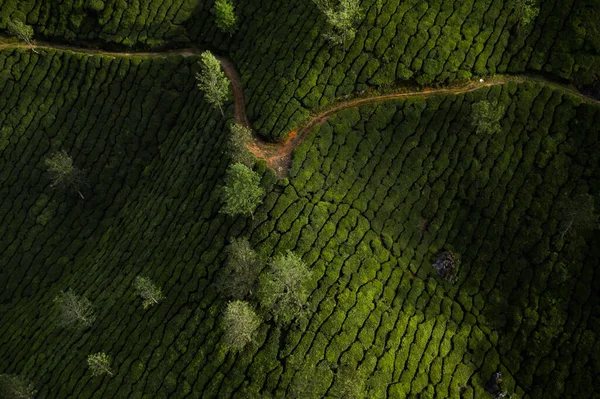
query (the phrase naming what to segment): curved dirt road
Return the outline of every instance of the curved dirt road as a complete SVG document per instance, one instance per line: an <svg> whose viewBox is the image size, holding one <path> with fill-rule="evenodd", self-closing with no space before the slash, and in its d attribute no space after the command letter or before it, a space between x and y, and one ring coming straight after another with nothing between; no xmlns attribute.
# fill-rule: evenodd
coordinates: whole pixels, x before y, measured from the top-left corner
<svg viewBox="0 0 600 399"><path fill-rule="evenodd" d="M463 85L414 91L369 95L349 99L339 102L334 102L325 109L312 116L300 129L296 129L289 133L286 139L280 142L268 142L263 138L255 134L252 142L248 143L248 147L257 158L265 159L267 163L276 173L279 178L286 177L290 166L294 149L300 145L313 127L321 125L327 121L330 116L342 110L355 107L369 103L377 103L392 100L404 100L410 97L426 97L438 94L461 94L474 91L486 87L505 84L512 81L518 82L533 81L557 87L581 98L586 102L600 104L600 100L589 97L569 86L551 81L546 78L521 75L498 75L487 79L475 80ZM204 50L197 47L192 47L174 50L133 52L107 51L101 49L81 47L40 41L33 45L21 43L0 43L0 49L21 48L36 50L50 49L83 53L87 54L117 57L128 57L132 56L155 57L182 56L186 57L199 56ZM226 75L231 80L234 102L234 115L236 122L248 127L251 127L246 111L241 79L236 67L230 59L224 56L215 55L220 62Z"/></svg>

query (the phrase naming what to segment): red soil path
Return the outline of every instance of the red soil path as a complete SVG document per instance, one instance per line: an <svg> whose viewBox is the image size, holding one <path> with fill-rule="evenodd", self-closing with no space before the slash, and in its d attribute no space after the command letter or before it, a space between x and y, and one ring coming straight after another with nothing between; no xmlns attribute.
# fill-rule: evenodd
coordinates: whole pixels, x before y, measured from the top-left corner
<svg viewBox="0 0 600 399"><path fill-rule="evenodd" d="M325 109L314 115L305 123L301 129L296 129L289 133L284 141L276 142L268 142L256 134L248 147L258 159L264 159L280 178L286 177L291 165L293 151L303 142L307 135L314 127L324 124L330 116L344 109L354 108L367 103L378 103L393 100L405 100L411 97L427 97L439 94L461 94L496 85L502 85L512 81L518 82L533 81L560 88L579 97L584 101L600 104L599 100L584 95L572 87L557 83L544 78L528 76L499 75L483 80L475 80L462 85L416 91L396 92L385 94L374 94L333 103ZM80 47L43 42L38 42L33 45L21 43L0 43L0 50L9 48L42 49L52 49L97 55L117 57L129 57L133 56L152 57L164 57L180 55L184 57L199 56L204 50L194 47L182 49L150 52L131 52L109 51L93 48ZM234 102L234 114L236 122L251 128L246 111L241 79L236 67L231 60L223 56L215 56L221 63L225 73L232 83Z"/></svg>

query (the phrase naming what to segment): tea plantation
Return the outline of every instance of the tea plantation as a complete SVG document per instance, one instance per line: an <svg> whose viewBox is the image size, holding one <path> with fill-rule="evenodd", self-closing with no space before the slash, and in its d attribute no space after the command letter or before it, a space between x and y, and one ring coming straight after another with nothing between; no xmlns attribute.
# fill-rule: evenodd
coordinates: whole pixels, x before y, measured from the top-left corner
<svg viewBox="0 0 600 399"><path fill-rule="evenodd" d="M32 382L40 398L491 398L485 387L494 371L503 373L502 389L513 398L600 398L600 231L591 229L564 234L565 202L584 194L600 197L600 104L592 95L600 86L600 5L597 0L552 0L541 2L539 16L528 26L518 27L513 10L500 0L364 0L365 15L351 44L333 47L320 36L324 22L313 2L251 1L236 4L240 29L231 36L216 29L211 3L194 0L82 1L5 0L0 7L0 30L16 17L31 25L44 45L33 51L11 39L0 38L0 373L17 374ZM227 348L221 318L228 301L217 288L227 257L226 244L246 236L263 261L292 249L312 270L307 310L289 325L278 323L248 295L263 320L253 341L237 353ZM266 194L252 218L222 215L220 191L229 162L227 151L228 126L244 108L261 144L265 138L282 140L313 117L313 127L298 139L287 178L279 179L263 159L255 166ZM224 116L206 102L196 85L199 56L167 49L211 48L225 60L229 56L240 74L245 104L236 96L227 100ZM92 301L97 317L91 328L73 330L60 326L54 298L70 289ZM63 149L88 178L81 195L54 189L44 160ZM477 133L473 112L483 100L501 111L498 133ZM161 287L165 300L145 310L132 285L141 274ZM431 265L443 249L461 258L457 279L449 283ZM93 376L87 366L88 354L109 353L113 375ZM376 97L383 91L417 86L428 93L392 99ZM357 96L374 98L325 117L320 112ZM462 94L439 90L472 80L481 88ZM273 152L287 143L269 146Z"/></svg>

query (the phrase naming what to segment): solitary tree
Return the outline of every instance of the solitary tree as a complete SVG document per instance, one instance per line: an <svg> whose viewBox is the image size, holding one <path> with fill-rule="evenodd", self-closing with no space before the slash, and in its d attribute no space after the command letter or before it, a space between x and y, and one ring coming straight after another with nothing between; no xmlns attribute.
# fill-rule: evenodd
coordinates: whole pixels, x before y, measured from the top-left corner
<svg viewBox="0 0 600 399"><path fill-rule="evenodd" d="M74 166L72 158L63 150L54 153L50 158L45 159L45 164L47 167L53 181L51 186L65 189L70 188L77 192L83 200L84 198L80 190L82 186L86 185L86 181L84 172Z"/></svg>
<svg viewBox="0 0 600 399"><path fill-rule="evenodd" d="M504 115L505 111L504 107L497 104L493 104L487 101L480 101L472 105L471 122L476 129L476 133L481 134L494 134L501 131L500 121Z"/></svg>
<svg viewBox="0 0 600 399"><path fill-rule="evenodd" d="M230 125L230 133L228 143L228 150L232 163L240 163L250 167L254 166L255 159L253 154L248 149L248 145L252 139L252 130L238 123Z"/></svg>
<svg viewBox="0 0 600 399"><path fill-rule="evenodd" d="M36 53L39 53L33 48L34 44L33 38L34 31L31 26L26 24L19 20L10 20L7 24L7 29L10 34L17 37L28 44L28 45L32 46L32 50Z"/></svg>
<svg viewBox="0 0 600 399"><path fill-rule="evenodd" d="M223 71L221 69L221 64L210 51L205 51L200 55L201 61L200 59L201 70L196 76L199 88L204 94L205 98L210 105L217 106L223 115L224 115L222 107L229 93L230 82Z"/></svg>
<svg viewBox="0 0 600 399"><path fill-rule="evenodd" d="M346 46L347 41L351 40L355 37L357 25L364 16L360 4L360 0L312 0L323 13L330 28L329 31L323 34L325 38L335 44L342 44Z"/></svg>
<svg viewBox="0 0 600 399"><path fill-rule="evenodd" d="M561 241L567 234L574 235L578 232L598 228L598 216L595 211L595 201L592 195L586 193L577 195L572 198L564 197L559 203L560 221Z"/></svg>
<svg viewBox="0 0 600 399"><path fill-rule="evenodd" d="M513 9L518 23L517 28L528 25L539 15L540 10L539 6L535 0L510 0L509 7Z"/></svg>
<svg viewBox="0 0 600 399"><path fill-rule="evenodd" d="M216 24L223 32L233 34L237 27L237 18L235 14L234 3L230 0L216 0L214 5L213 12L216 18Z"/></svg>
<svg viewBox="0 0 600 399"><path fill-rule="evenodd" d="M88 366L91 371L93 376L97 376L105 374L114 375L110 367L111 359L107 354L103 352L98 353L89 355L87 359Z"/></svg>
<svg viewBox="0 0 600 399"><path fill-rule="evenodd" d="M258 254L254 251L246 238L234 238L226 248L227 257L224 269L218 285L219 290L228 296L238 299L242 299L251 294L260 271L260 260Z"/></svg>
<svg viewBox="0 0 600 399"><path fill-rule="evenodd" d="M253 218L253 213L257 206L262 202L262 198L265 194L264 190L260 185L260 176L250 168L240 163L236 163L229 166L225 178L225 185L222 189L221 196L224 203L220 212L231 216L242 215L246 216L251 215Z"/></svg>
<svg viewBox="0 0 600 399"><path fill-rule="evenodd" d="M155 304L159 304L164 298L160 288L155 285L150 279L141 276L137 276L133 281L133 285L136 290L137 295L143 298L143 304L144 310L151 306Z"/></svg>
<svg viewBox="0 0 600 399"><path fill-rule="evenodd" d="M225 344L233 351L239 351L252 341L256 331L260 325L261 321L250 304L246 302L237 300L229 303L223 315L223 326L225 331L224 338Z"/></svg>
<svg viewBox="0 0 600 399"><path fill-rule="evenodd" d="M32 399L37 392L31 382L18 375L14 375L0 374L0 398L5 399Z"/></svg>
<svg viewBox="0 0 600 399"><path fill-rule="evenodd" d="M78 296L70 289L66 292L61 291L59 295L54 300L58 307L59 313L59 324L68 327L91 327L96 318L94 313L92 304L87 298Z"/></svg>
<svg viewBox="0 0 600 399"><path fill-rule="evenodd" d="M258 298L261 304L264 308L269 309L274 316L275 320L284 324L289 322L296 318L303 309L308 299L308 285L311 274L307 266L298 255L293 252L289 251L285 255L281 254L273 259L270 263L269 267L260 277L259 281Z"/></svg>

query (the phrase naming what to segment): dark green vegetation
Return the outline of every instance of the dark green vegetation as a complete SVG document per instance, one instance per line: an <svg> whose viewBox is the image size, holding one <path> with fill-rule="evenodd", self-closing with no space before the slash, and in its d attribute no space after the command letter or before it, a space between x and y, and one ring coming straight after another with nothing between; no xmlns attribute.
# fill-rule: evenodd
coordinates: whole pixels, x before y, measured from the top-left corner
<svg viewBox="0 0 600 399"><path fill-rule="evenodd" d="M589 199L600 196L600 108L560 89L533 83L499 85L464 95L445 95L365 105L340 112L310 133L295 153L290 178L278 181L261 160L255 166L266 194L253 219L221 215L220 189L230 162L228 137L233 107L226 102L225 118L208 104L195 85L199 57L90 56L64 51L4 49L0 49L0 272L0 375L20 375L44 398L90 398L341 397L349 394L369 398L487 398L483 385L497 369L504 375L503 390L523 398L592 398L600 394L600 297L600 233L581 221L596 218ZM268 137L282 137L314 108L346 94L407 79L437 83L481 73L538 71L582 85L593 84L598 69L597 1L544 1L537 19L518 29L503 1L364 1L366 15L352 43L332 49L320 36L318 11L311 2L245 2L239 4L240 30L231 37L218 32L211 12L212 2L148 0L126 6L116 1L8 1L0 12L0 29L10 17L22 17L40 36L60 40L97 40L127 44L206 43L230 54L241 71L250 120ZM299 256L311 272L306 309L290 324L282 327L257 305L254 272L290 249ZM256 256L239 291L265 321L237 354L228 347L222 322L228 299L215 284L223 272L234 273L225 247L236 237L247 237ZM68 330L57 326L53 298L70 288L93 303L96 317L92 329ZM72 193L53 190L44 160L63 148L86 173L85 201ZM503 108L498 132L476 135L472 107L484 100ZM132 283L142 274L163 290L163 301L143 310ZM461 258L456 283L449 283L431 266L439 252L450 249ZM86 367L89 354L108 354L111 375L93 377ZM572 219L575 227L563 234Z"/></svg>
<svg viewBox="0 0 600 399"><path fill-rule="evenodd" d="M391 85L397 80L414 79L422 83L441 82L478 75L539 71L585 86L593 83L600 74L600 8L597 0L553 0L540 2L540 13L532 22L518 29L519 19L508 1L502 0L365 0L360 3L365 14L353 41L347 43L347 51L341 46L331 46L321 35L325 21L313 1L257 0L240 2L236 8L240 28L233 36L219 31L212 11L213 1L187 0L142 0L133 3L110 0L65 1L57 6L53 0L5 0L0 16L0 29L4 28L9 18L20 18L34 27L37 36L65 40L92 40L129 45L155 45L201 43L228 53L239 68L243 79L249 118L260 133L268 137L281 138L300 121L306 118L311 108L331 102L334 98L375 86Z"/></svg>

